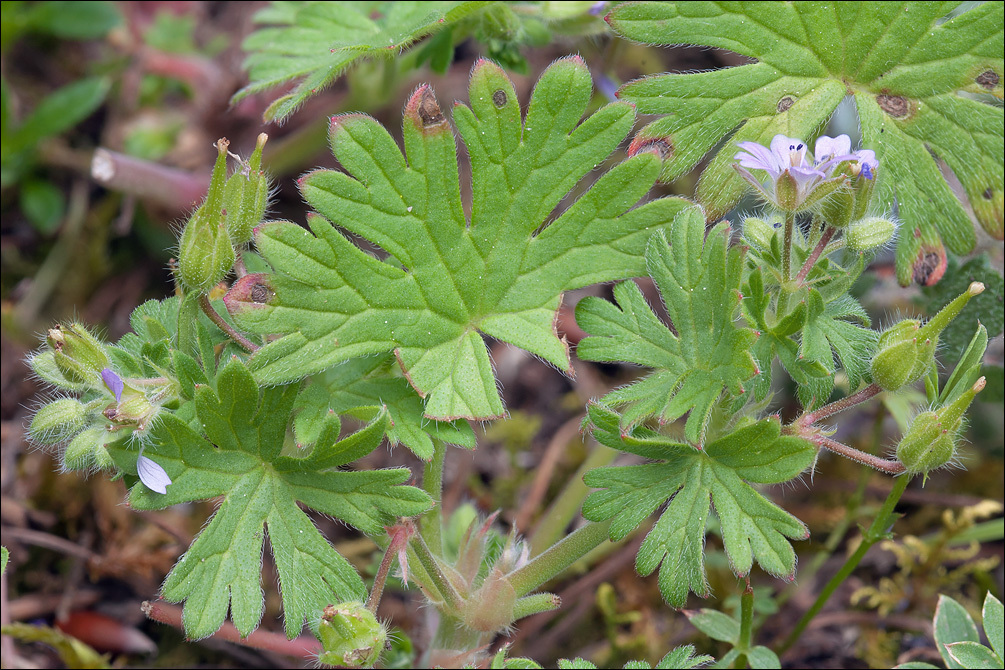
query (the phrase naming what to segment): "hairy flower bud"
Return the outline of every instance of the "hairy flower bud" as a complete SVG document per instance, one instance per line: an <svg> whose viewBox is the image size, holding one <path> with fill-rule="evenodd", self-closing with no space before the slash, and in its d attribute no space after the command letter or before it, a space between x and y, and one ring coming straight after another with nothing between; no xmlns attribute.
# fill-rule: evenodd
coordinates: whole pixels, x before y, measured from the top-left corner
<svg viewBox="0 0 1005 670"><path fill-rule="evenodd" d="M218 155L214 168L206 201L195 212L183 230L179 245L178 274L184 286L188 289L196 292L205 293L222 280L235 261L235 253L227 230L223 207L224 195L226 184L226 160L229 143L225 138L217 141Z"/></svg>
<svg viewBox="0 0 1005 670"><path fill-rule="evenodd" d="M909 473L913 474L926 473L943 466L951 461L955 453L955 441L965 412L978 392L982 391L986 383L985 377L981 377L974 384L951 403L939 409L925 412L917 416L897 447L896 455Z"/></svg>
<svg viewBox="0 0 1005 670"><path fill-rule="evenodd" d="M32 439L39 444L52 445L65 441L77 433L84 427L87 416L86 408L80 401L70 398L63 398L44 405L37 411L30 424L29 431Z"/></svg>
<svg viewBox="0 0 1005 670"><path fill-rule="evenodd" d="M771 249L771 242L776 232L774 227L770 224L762 219L754 217L749 217L744 219L743 224L743 231L745 239L753 246L760 251L766 251Z"/></svg>
<svg viewBox="0 0 1005 670"><path fill-rule="evenodd" d="M374 666L385 646L387 635L386 629L376 618L374 614L359 602L347 602L336 605L330 605L325 608L318 631L323 650L317 658L322 664L353 668Z"/></svg>
<svg viewBox="0 0 1005 670"><path fill-rule="evenodd" d="M264 217L269 189L268 180L261 168L263 148L269 136L263 133L258 136L256 148L242 169L235 173L227 180L224 196L224 205L226 225L231 243L236 246L248 243L252 239L254 227L260 223Z"/></svg>
<svg viewBox="0 0 1005 670"><path fill-rule="evenodd" d="M76 435L68 444L63 455L63 467L70 470L110 469L114 467L114 463L105 445L114 439L105 426L92 426Z"/></svg>
<svg viewBox="0 0 1005 670"><path fill-rule="evenodd" d="M966 291L947 305L927 323L922 326L920 321L912 319L902 321L887 329L880 337L876 354L872 360L871 369L873 381L885 390L892 391L917 380L927 373L934 363L934 354L940 334L959 313L969 300L984 291L984 285L973 281Z"/></svg>
<svg viewBox="0 0 1005 670"><path fill-rule="evenodd" d="M873 381L882 388L889 391L895 390L920 378L927 370L933 359L935 345L933 341L918 338L922 323L915 319L900 321L881 334L878 345L871 367Z"/></svg>
<svg viewBox="0 0 1005 670"><path fill-rule="evenodd" d="M53 360L60 373L70 382L76 384L84 384L88 386L100 384L100 371L109 365L109 359L101 342L78 323L72 323L66 326L57 325L48 331L47 342L54 352Z"/></svg>
<svg viewBox="0 0 1005 670"><path fill-rule="evenodd" d="M891 240L896 229L895 224L888 219L877 217L867 217L852 224L847 230L844 237L847 246L850 250L858 252L870 251L886 244Z"/></svg>

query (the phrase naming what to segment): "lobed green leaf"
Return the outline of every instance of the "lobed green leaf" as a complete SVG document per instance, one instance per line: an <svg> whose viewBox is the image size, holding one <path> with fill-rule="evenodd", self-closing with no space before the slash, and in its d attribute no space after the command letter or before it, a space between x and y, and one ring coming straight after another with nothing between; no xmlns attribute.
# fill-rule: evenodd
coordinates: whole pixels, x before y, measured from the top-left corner
<svg viewBox="0 0 1005 670"><path fill-rule="evenodd" d="M635 466L598 468L589 472L583 480L590 486L601 490L591 493L583 505L583 517L596 521L612 520L610 535L612 541L621 540L662 504L667 506L639 549L635 568L645 576L660 568L658 581L664 597L673 607L683 607L689 591L702 596L710 593L704 570L703 552L709 508L713 507L719 520L724 546L732 569L739 575L748 575L754 560L768 573L790 579L795 571L795 554L787 538L804 540L809 534L802 522L767 500L746 482L778 482L792 479L810 465L816 456L813 445L799 438L782 436L779 418L771 417L741 427L707 445L705 449L679 449L680 445L665 439L666 453L659 462ZM635 453L631 440L637 437L647 440L654 449L659 435L640 427L624 436L610 429L616 427L617 415L598 405L590 413L593 435L603 444Z"/></svg>
<svg viewBox="0 0 1005 670"><path fill-rule="evenodd" d="M723 393L743 394L742 384L758 371L749 349L757 337L751 329L734 325L734 313L740 300L739 288L743 266L743 251L728 246L728 227L721 223L710 231L706 240L703 215L693 206L678 214L669 228L669 238L661 231L654 234L646 250L647 268L660 291L676 334L658 319L633 281L619 284L614 291L617 306L599 298L587 297L576 308L576 321L590 336L581 340L576 353L585 360L631 362L655 369L647 378L606 395L603 403L626 408L622 417L622 432L652 416L669 423L689 412L684 431L689 441L701 445L712 407Z"/></svg>
<svg viewBox="0 0 1005 670"><path fill-rule="evenodd" d="M820 132L844 96L853 94L861 121L863 147L875 150L881 167L876 195L880 209L897 209L906 231L898 237L897 276L906 285L924 244L941 246L940 237L956 255L971 251L976 238L968 217L932 158L942 159L959 179L980 224L997 239L1003 236L1003 110L974 98L990 95L1001 99L1003 92L1003 11L1001 3L986 3L956 12L958 3L759 3L755 6L721 2L631 2L617 5L606 18L614 31L628 39L651 44L699 44L731 50L758 62L712 72L654 75L624 85L618 96L636 103L640 112L667 115L641 130L636 142L659 140L671 148L660 177L665 180L680 178L727 137L731 140L714 156L699 181L698 198L712 221L733 207L747 188L732 167L736 142L754 141L766 146L777 133L808 139Z"/></svg>
<svg viewBox="0 0 1005 670"><path fill-rule="evenodd" d="M441 421L500 417L504 412L482 333L522 347L566 372L572 371L566 344L554 330L563 291L643 273L643 251L650 234L667 225L687 202L667 197L635 207L655 181L660 166L655 150L644 150L610 170L553 221L547 222L556 207L588 172L605 160L631 130L635 112L626 102L608 105L580 123L592 94L591 78L582 60L575 56L552 63L536 85L523 124L513 84L498 66L482 59L470 75L470 108L457 103L453 116L471 159L472 195L470 223L462 205L454 136L429 86L419 86L406 106L404 124L405 156L377 121L356 113L333 118L331 132L332 151L347 172L318 171L302 178L300 187L309 203L328 219L310 217L311 234L290 223L278 222L259 226L255 241L275 274L248 280L267 283L272 297L263 303L237 299L248 290L236 285L226 303L237 322L254 332L284 335L261 348L249 362L259 382L285 383L356 357L393 351L409 383L426 401L425 416ZM332 223L379 245L392 256L383 262L356 247Z"/></svg>

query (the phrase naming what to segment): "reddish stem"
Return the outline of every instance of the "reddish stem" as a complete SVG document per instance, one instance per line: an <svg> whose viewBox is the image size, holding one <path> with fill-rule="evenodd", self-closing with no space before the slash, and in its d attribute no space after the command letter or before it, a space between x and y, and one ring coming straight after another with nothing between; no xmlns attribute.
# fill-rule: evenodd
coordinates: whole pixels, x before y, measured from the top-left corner
<svg viewBox="0 0 1005 670"><path fill-rule="evenodd" d="M800 428L805 428L820 420L846 410L871 398L883 391L877 384L872 384L851 395L824 406L812 412L806 413L794 423Z"/></svg>
<svg viewBox="0 0 1005 670"><path fill-rule="evenodd" d="M859 463L863 464L890 475L902 475L906 470L905 466L897 460L888 460L859 450L821 435L817 435L812 439L814 443L821 447Z"/></svg>
<svg viewBox="0 0 1005 670"><path fill-rule="evenodd" d="M245 646L303 658L316 658L322 649L319 641L312 636L304 635L289 641L284 634L257 629L244 638L232 623L227 622L211 637ZM182 607L157 601L146 601L142 603L141 608L148 618L174 627L184 631L182 619Z"/></svg>
<svg viewBox="0 0 1005 670"><path fill-rule="evenodd" d="M806 260L800 270L796 278L797 284L801 285L803 283L823 251L834 235L836 229L830 226L826 226L820 239L810 255Z"/></svg>
<svg viewBox="0 0 1005 670"><path fill-rule="evenodd" d="M94 180L109 190L118 191L148 200L152 200L179 212L192 208L206 195L209 183L209 175L191 173L115 152L99 147L94 153L91 164L91 175Z"/></svg>
<svg viewBox="0 0 1005 670"><path fill-rule="evenodd" d="M199 304L202 309L213 322L234 341L240 346L248 352L252 354L259 349L259 346L252 342L229 325L216 311L211 305L207 296L203 293L199 298Z"/></svg>

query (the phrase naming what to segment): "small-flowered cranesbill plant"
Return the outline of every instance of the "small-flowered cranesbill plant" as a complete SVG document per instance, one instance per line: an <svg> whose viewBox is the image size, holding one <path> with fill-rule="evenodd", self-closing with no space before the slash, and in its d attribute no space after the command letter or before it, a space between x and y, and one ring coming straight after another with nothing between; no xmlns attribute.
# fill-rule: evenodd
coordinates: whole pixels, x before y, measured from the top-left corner
<svg viewBox="0 0 1005 670"><path fill-rule="evenodd" d="M742 219L741 238L699 205L678 197L652 198L649 189L676 164L675 146L650 128L631 142L625 160L608 160L637 122L635 105L617 100L584 117L592 96L591 75L580 57L556 60L540 77L524 109L507 74L492 61L478 60L471 73L467 101L444 111L430 85L418 86L403 109L404 152L379 122L361 113L332 117L328 137L341 170L316 170L297 182L312 212L306 224L264 220L269 186L260 166L266 137L228 177L228 142L221 139L208 196L180 233L175 296L136 308L131 333L111 345L77 322L55 326L30 364L37 375L64 394L38 409L29 428L34 442L57 449L65 469L107 471L127 482L131 507L144 510L218 497L221 505L164 581L160 597L184 604L183 627L189 639L211 637L229 617L242 636L251 636L263 616L262 558L266 536L278 572L286 634L293 639L306 626L318 637L322 664L356 667L379 665L390 634L375 612L394 562L435 612L415 664L427 666L539 667L533 660L488 653L490 644L528 615L560 607L558 597L538 589L605 541L622 541L659 511L636 556L640 576L658 571L658 585L668 605L683 609L690 594L710 595L704 560L711 512L730 568L745 584L737 617L706 611L691 617L701 631L732 646L722 662L770 668L892 523L897 501L914 477L954 463L966 409L986 384L980 369L989 334L980 327L944 382L935 358L941 332L984 287L976 281L927 322L905 318L879 333L850 291L874 252L893 242L899 228L889 206L889 176L903 170L871 147L853 150L848 136L830 137L775 135L768 146L740 137L730 148L734 173L764 201L764 212ZM585 475L584 523L571 533L499 534L491 518L445 517L440 505L447 446L476 447L470 421L498 420L506 415L483 335L511 343L571 373L571 352L554 325L564 291L615 280L614 302L591 296L576 305L576 321L587 334L575 352L583 360L634 363L651 372L589 404L583 427L597 442L634 457L632 464L597 467ZM856 550L778 650L755 644L751 574L755 566L787 582L796 578L794 541L808 538L807 527L758 488L804 477L825 449L895 477L892 490ZM923 381L927 398L890 459L860 451L835 439L831 416ZM371 587L317 529L304 509L332 516L374 538L384 555ZM351 469L385 439L423 459L423 471ZM799 415L787 422L767 408L784 375L798 384ZM673 329L656 315L632 279L649 275L658 289ZM711 660L681 646L656 667L695 667ZM556 216L556 209L588 173L604 165L602 175ZM470 178L461 179L455 131L470 158ZM361 250L343 230L381 247L382 258ZM565 529L573 517L558 513L544 527ZM614 12L622 27L637 3ZM470 183L470 206L462 199L461 183ZM561 667L591 667L580 658Z"/></svg>

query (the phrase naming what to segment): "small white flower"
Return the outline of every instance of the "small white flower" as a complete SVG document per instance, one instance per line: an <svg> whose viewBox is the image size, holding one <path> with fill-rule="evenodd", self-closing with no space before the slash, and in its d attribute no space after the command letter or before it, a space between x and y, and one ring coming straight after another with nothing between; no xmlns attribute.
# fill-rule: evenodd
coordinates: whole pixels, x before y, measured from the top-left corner
<svg viewBox="0 0 1005 670"><path fill-rule="evenodd" d="M153 491L162 494L166 494L166 487L172 483L171 479L163 468L150 458L143 456L142 448L136 463L139 478L143 484Z"/></svg>

